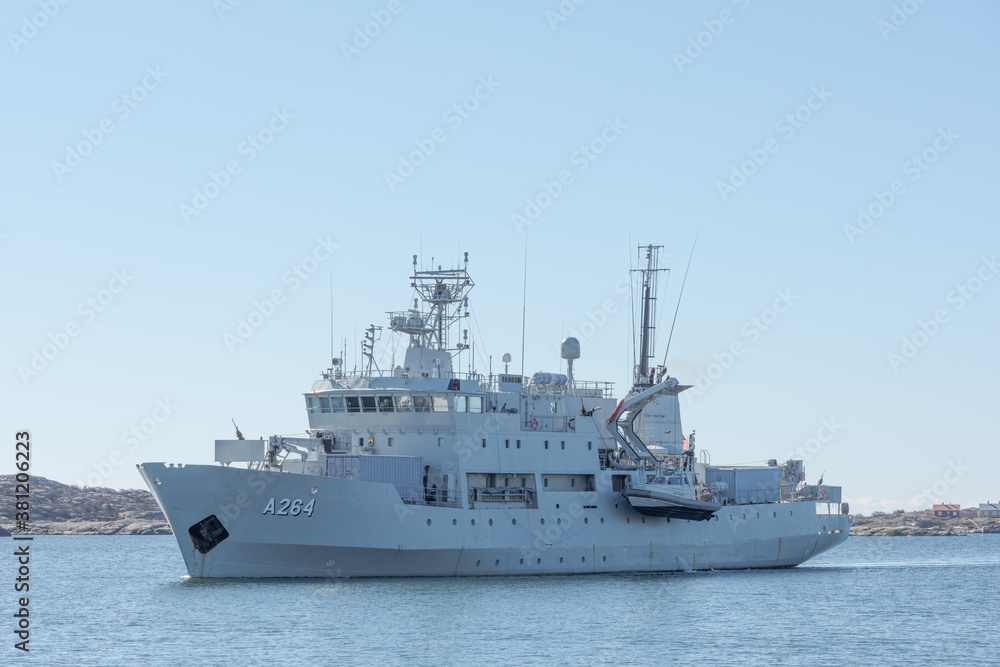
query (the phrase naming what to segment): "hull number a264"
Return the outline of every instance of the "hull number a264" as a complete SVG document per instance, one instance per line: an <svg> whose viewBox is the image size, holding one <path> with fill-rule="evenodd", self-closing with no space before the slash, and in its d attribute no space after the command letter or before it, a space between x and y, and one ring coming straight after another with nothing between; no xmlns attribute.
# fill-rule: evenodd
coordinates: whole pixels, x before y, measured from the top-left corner
<svg viewBox="0 0 1000 667"><path fill-rule="evenodd" d="M271 498L268 502L262 513L263 515L290 516L296 516L303 515L311 518L314 510L315 498L306 503L301 499L293 499L285 498L279 499Z"/></svg>

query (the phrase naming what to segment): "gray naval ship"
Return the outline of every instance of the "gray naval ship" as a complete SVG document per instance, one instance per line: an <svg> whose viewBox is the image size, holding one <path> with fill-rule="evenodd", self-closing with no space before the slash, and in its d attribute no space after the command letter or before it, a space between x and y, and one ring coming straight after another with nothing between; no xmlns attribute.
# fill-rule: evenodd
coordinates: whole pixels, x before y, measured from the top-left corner
<svg viewBox="0 0 1000 667"><path fill-rule="evenodd" d="M466 254L461 268L418 270L416 255L410 280L415 296L412 309L388 313L391 334L409 337L403 364L379 370L374 350L380 327L365 331L362 369L348 372L338 358L304 396L309 426L304 436L248 440L215 440L215 465L144 463L137 466L170 524L191 578L457 576L681 571L792 567L848 539L850 520L838 486L807 485L801 460L750 467L712 464L709 452L680 430L679 394L688 388L652 362L659 246L640 246L645 261L634 273L641 313L633 386L623 399L615 400L612 383L577 380L573 365L582 357L579 341L567 337L560 346L566 373L537 372L530 377L508 372L510 355L503 355L504 373L480 375L473 369L466 328L461 342L449 344L449 336L468 318L468 293L473 287Z"/></svg>

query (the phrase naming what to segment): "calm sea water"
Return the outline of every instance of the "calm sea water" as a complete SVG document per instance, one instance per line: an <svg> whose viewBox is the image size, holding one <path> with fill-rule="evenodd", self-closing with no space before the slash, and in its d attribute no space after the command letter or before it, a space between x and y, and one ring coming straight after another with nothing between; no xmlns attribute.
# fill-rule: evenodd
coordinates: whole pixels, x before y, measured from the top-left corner
<svg viewBox="0 0 1000 667"><path fill-rule="evenodd" d="M792 570L719 572L664 575L565 576L504 578L203 583L186 579L173 537L125 536L42 536L32 542L31 601L32 637L30 655L13 650L12 587L3 584L0 664L78 665L159 664L184 665L380 664L434 665L471 664L582 664L1000 665L1000 534L968 537L852 538L844 545ZM0 571L12 573L10 555Z"/></svg>

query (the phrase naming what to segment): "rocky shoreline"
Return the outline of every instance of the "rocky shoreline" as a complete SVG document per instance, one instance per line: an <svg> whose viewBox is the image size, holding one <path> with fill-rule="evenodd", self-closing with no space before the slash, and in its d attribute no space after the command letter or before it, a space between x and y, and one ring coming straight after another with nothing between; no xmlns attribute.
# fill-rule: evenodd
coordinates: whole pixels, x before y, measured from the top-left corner
<svg viewBox="0 0 1000 667"><path fill-rule="evenodd" d="M169 535L173 533L151 494L143 489L118 490L67 485L40 477L33 477L30 482L30 513L29 530L16 533L39 535ZM1000 519L977 518L975 509L965 509L959 518L947 519L934 517L931 510L912 512L877 513L867 516L861 514L852 516L851 536L951 536L977 532L1000 533ZM0 480L0 538L16 530L14 498L16 484L14 475L1 475Z"/></svg>
<svg viewBox="0 0 1000 667"><path fill-rule="evenodd" d="M153 497L148 491L139 489L116 490L107 488L81 487L63 484L41 477L32 477L29 483L29 518L27 530L16 530L16 511L14 498L17 484L14 475L0 475L0 536L9 533L40 535L171 535L171 530Z"/></svg>
<svg viewBox="0 0 1000 667"><path fill-rule="evenodd" d="M868 516L862 515L853 515L850 536L882 537L909 536L952 536L975 533L1000 533L1000 519L988 519L977 517L975 509L961 510L960 518L943 518L935 517L932 510L924 510L912 512L874 513Z"/></svg>

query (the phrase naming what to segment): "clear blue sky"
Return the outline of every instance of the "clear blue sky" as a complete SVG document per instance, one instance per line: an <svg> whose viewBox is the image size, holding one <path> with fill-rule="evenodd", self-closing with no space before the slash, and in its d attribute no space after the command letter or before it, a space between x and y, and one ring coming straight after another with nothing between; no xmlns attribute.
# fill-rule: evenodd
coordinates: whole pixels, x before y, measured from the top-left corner
<svg viewBox="0 0 1000 667"><path fill-rule="evenodd" d="M664 292L660 353L693 238L700 234L671 349L670 372L684 381L717 376L684 397L684 426L718 462L746 463L804 453L811 482L822 472L861 510L922 506L935 499L966 504L1000 498L997 408L999 283L989 262L1000 249L996 212L999 7L989 2L930 3L895 3L585 2L563 18L557 2L453 3L243 3L226 13L206 0L196 3L5 3L3 12L0 259L3 317L0 425L9 442L0 470L13 470L13 432L33 429L33 473L72 483L140 487L134 464L146 460L209 462L213 439L232 435L231 417L248 436L301 432L306 423L301 395L329 360L329 274L334 275L337 333L354 351L362 329L411 302L407 279L413 253L450 265L466 250L477 285L471 296L481 357L511 352L519 369L523 252L528 238L527 372L558 369L558 340L592 319L607 321L584 336L577 376L627 384L631 350L628 303L616 290L639 243L662 243L673 271ZM226 336L276 289L281 302L245 342L227 345ZM65 343L37 374L26 373L37 350ZM742 353L724 371L718 361L735 342ZM526 198L546 206L526 226ZM767 313L784 289L781 314ZM874 215L858 226L859 206Z"/></svg>

